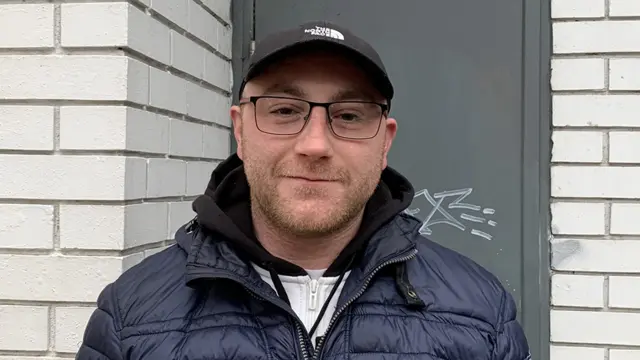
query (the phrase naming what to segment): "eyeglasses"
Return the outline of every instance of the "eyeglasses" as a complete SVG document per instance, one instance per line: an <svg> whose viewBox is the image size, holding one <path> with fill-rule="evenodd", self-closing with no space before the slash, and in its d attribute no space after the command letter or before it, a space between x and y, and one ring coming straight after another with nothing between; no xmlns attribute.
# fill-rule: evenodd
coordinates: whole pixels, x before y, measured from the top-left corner
<svg viewBox="0 0 640 360"><path fill-rule="evenodd" d="M374 137L378 134L381 122L388 109L388 105L373 102L361 101L342 101L326 103L312 102L295 98L272 96L254 96L245 101L241 101L240 105L251 103L255 105L255 120L257 128L262 132L275 135L294 135L301 132L310 118L311 110L317 106L324 108L327 112L327 122L333 134L338 137L349 139L369 139Z"/></svg>

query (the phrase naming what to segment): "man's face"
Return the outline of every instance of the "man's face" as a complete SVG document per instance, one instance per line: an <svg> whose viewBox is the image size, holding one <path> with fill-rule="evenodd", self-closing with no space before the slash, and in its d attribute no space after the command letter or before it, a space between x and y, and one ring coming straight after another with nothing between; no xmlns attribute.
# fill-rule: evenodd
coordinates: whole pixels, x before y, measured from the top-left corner
<svg viewBox="0 0 640 360"><path fill-rule="evenodd" d="M377 134L373 139L353 140L336 137L328 126L326 110L321 107L313 108L304 129L296 135L275 135L264 133L257 128L255 119L256 111L254 104L245 104L231 109L238 156L243 160L251 194L252 207L272 225L281 230L304 237L330 234L342 228L359 215L378 184L382 170L387 166L387 155L396 131L396 120L384 116ZM357 100L385 102L371 84L367 76L353 63L340 55L324 52L291 56L273 65L245 86L244 98L265 95L290 97L317 102L329 102L339 100Z"/></svg>

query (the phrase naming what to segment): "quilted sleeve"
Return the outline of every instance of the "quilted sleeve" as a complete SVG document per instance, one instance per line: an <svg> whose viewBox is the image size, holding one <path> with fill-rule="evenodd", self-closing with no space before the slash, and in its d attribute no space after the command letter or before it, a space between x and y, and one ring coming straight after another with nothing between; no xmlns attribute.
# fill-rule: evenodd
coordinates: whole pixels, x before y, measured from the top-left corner
<svg viewBox="0 0 640 360"><path fill-rule="evenodd" d="M511 295L505 291L503 296L500 314L500 321L497 328L496 344L494 350L493 360L531 360L531 355L528 343L523 330L516 318L516 314L517 310L513 299Z"/></svg>
<svg viewBox="0 0 640 360"><path fill-rule="evenodd" d="M76 355L76 360L123 360L120 344L119 333L116 314L117 305L112 283L104 289L98 298L98 307L91 316L85 330L82 343Z"/></svg>

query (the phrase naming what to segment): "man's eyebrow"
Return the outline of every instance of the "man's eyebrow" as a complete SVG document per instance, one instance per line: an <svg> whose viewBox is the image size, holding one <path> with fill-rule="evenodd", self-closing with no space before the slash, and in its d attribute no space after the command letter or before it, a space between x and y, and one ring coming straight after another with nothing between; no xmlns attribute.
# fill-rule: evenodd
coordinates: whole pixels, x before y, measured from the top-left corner
<svg viewBox="0 0 640 360"><path fill-rule="evenodd" d="M354 100L369 101L373 102L376 101L376 97L372 94L368 92L360 90L354 89L345 89L347 90L342 90L333 95L331 99L335 101Z"/></svg>
<svg viewBox="0 0 640 360"><path fill-rule="evenodd" d="M263 95L274 94L284 94L302 98L306 97L306 94L303 89L297 86L290 84L277 83L268 87L263 93Z"/></svg>

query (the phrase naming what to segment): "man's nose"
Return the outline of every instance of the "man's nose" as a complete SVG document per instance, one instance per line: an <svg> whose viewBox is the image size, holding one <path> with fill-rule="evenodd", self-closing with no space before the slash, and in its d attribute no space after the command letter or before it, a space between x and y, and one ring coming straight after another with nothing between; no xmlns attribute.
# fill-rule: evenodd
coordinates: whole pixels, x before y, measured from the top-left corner
<svg viewBox="0 0 640 360"><path fill-rule="evenodd" d="M331 156L333 152L331 140L332 134L327 122L327 114L326 110L320 107L314 107L311 111L304 129L298 136L296 143L295 150L298 154L313 157L324 157Z"/></svg>

